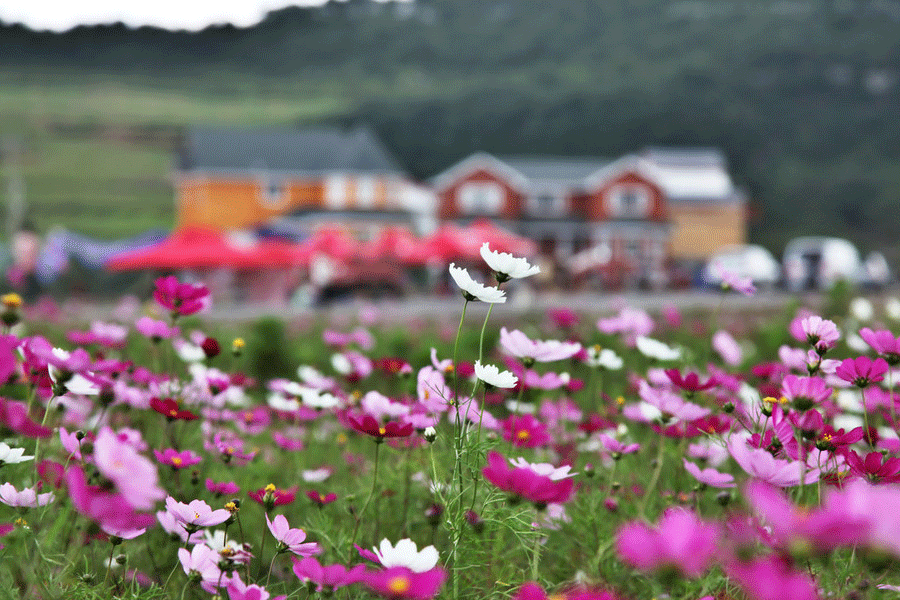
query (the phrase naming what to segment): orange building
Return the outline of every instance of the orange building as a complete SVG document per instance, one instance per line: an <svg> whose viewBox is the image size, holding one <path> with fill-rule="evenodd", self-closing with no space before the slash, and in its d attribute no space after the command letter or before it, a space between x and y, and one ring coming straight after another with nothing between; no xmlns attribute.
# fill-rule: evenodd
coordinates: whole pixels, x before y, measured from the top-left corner
<svg viewBox="0 0 900 600"><path fill-rule="evenodd" d="M338 221L346 223L367 237L386 223L401 223L416 226L430 217L432 210L429 192L411 181L369 129L324 128L299 130L278 128L195 128L186 135L175 174L177 227L198 226L227 230L276 227L298 235L308 234L319 225Z"/></svg>

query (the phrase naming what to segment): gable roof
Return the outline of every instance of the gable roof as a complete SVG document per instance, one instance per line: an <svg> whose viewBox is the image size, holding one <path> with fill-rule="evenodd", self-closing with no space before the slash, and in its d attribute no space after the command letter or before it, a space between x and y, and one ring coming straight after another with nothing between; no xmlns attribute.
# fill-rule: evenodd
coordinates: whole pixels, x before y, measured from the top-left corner
<svg viewBox="0 0 900 600"><path fill-rule="evenodd" d="M179 168L183 170L227 172L265 171L314 175L343 172L404 175L403 171L370 129L363 127L348 129L329 127L302 129L276 128L226 128L200 127L189 130L181 151Z"/></svg>
<svg viewBox="0 0 900 600"><path fill-rule="evenodd" d="M593 157L570 157L522 156L499 156L498 159L524 176L533 183L548 183L578 186L591 175L609 164L610 160Z"/></svg>
<svg viewBox="0 0 900 600"><path fill-rule="evenodd" d="M641 155L642 159L651 165L657 178L671 201L686 201L739 202L744 201L744 197L735 187L727 168L727 160L721 150L713 148L692 148L676 147L666 148L652 147L644 150Z"/></svg>

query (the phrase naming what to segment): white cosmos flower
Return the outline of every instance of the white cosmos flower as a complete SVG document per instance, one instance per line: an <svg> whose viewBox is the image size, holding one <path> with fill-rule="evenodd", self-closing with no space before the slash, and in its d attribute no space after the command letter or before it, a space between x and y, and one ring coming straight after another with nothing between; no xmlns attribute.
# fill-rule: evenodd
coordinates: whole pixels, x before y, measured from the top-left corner
<svg viewBox="0 0 900 600"><path fill-rule="evenodd" d="M515 279L527 277L539 273L540 269L538 266L529 264L528 259L515 257L508 253L502 253L490 250L488 242L485 242L480 249L480 253L482 257L491 269L495 272Z"/></svg>
<svg viewBox="0 0 900 600"><path fill-rule="evenodd" d="M33 456L23 456L25 451L23 448L12 448L5 443L0 442L0 465L7 464L16 464L30 460L34 458Z"/></svg>
<svg viewBox="0 0 900 600"><path fill-rule="evenodd" d="M394 547L389 540L383 539L378 548L372 548L384 568L405 567L416 573L423 573L431 570L438 564L438 552L434 546L428 546L419 551L415 543L408 538L399 540Z"/></svg>
<svg viewBox="0 0 900 600"><path fill-rule="evenodd" d="M623 359L612 350L607 348L599 350L595 346L587 348L587 355L586 365L593 367L599 367L611 371L619 370L623 367L624 363Z"/></svg>
<svg viewBox="0 0 900 600"><path fill-rule="evenodd" d="M498 367L493 365L483 365L477 360L474 365L475 373L477 378L488 384L498 388L513 388L519 380L512 372L504 371L500 372Z"/></svg>
<svg viewBox="0 0 900 600"><path fill-rule="evenodd" d="M643 336L639 336L636 340L636 345L638 350L647 357L663 361L677 360L681 358L681 350L677 348L673 348L655 339Z"/></svg>
<svg viewBox="0 0 900 600"><path fill-rule="evenodd" d="M470 301L477 300L488 303L505 303L506 299L505 292L495 287L486 286L473 280L466 269L456 267L454 262L449 265L449 271L453 279L461 289L465 298Z"/></svg>
<svg viewBox="0 0 900 600"><path fill-rule="evenodd" d="M541 476L548 477L551 481L556 481L576 476L576 473L570 472L572 467L568 465L560 467L556 467L549 463L529 463L522 457L518 457L514 459L509 459L509 462L516 468L528 469Z"/></svg>

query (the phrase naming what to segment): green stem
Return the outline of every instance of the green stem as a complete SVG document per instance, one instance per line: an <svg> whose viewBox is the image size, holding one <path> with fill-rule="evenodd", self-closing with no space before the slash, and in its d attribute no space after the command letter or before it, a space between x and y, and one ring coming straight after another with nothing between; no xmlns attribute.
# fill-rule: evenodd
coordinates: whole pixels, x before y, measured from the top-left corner
<svg viewBox="0 0 900 600"><path fill-rule="evenodd" d="M538 570L541 552L541 533L539 529L536 533L532 553L531 576L531 580L536 582L538 579Z"/></svg>
<svg viewBox="0 0 900 600"><path fill-rule="evenodd" d="M657 463L649 484L644 494L639 513L642 519L646 520L646 509L651 495L655 489L660 476L663 464L665 439L660 435L658 450L656 459Z"/></svg>
<svg viewBox="0 0 900 600"><path fill-rule="evenodd" d="M483 346L484 338L486 330L486 326L492 311L494 304L495 303L491 303L483 323L479 343L479 362L483 361Z"/></svg>
<svg viewBox="0 0 900 600"><path fill-rule="evenodd" d="M359 514L356 516L356 520L350 543L350 550L352 556L353 545L356 541L356 537L358 533L360 523L375 493L378 480L379 456L379 450L381 445L381 441L376 441L375 457L375 461L372 487L364 505Z"/></svg>

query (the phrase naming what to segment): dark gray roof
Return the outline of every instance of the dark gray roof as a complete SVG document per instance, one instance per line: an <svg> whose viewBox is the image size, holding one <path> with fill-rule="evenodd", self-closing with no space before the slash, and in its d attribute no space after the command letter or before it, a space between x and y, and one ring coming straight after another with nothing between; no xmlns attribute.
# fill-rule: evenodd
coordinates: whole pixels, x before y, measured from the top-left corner
<svg viewBox="0 0 900 600"><path fill-rule="evenodd" d="M647 147L640 154L652 162L662 166L683 167L717 167L726 168L727 159L721 149L708 147Z"/></svg>
<svg viewBox="0 0 900 600"><path fill-rule="evenodd" d="M189 130L182 149L180 165L183 170L234 171L262 170L311 174L321 174L333 171L404 174L403 170L370 130L364 127L352 129L330 128L298 129L274 128L213 128L202 127Z"/></svg>
<svg viewBox="0 0 900 600"><path fill-rule="evenodd" d="M531 156L498 156L497 159L514 169L531 181L546 181L579 183L613 161L595 157L580 157L566 158Z"/></svg>

